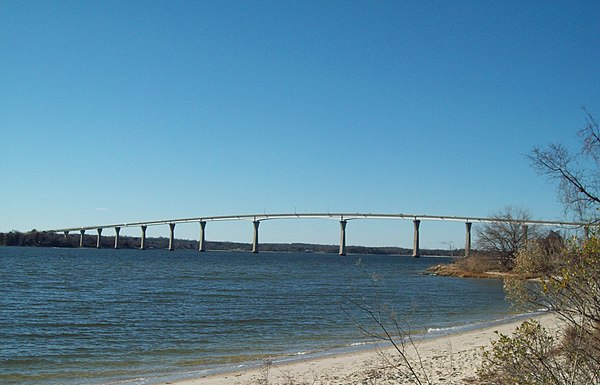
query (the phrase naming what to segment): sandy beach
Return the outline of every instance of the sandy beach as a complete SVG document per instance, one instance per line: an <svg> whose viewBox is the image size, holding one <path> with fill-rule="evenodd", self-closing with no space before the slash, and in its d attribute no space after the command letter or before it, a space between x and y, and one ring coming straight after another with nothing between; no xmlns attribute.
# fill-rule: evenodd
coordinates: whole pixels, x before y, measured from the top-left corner
<svg viewBox="0 0 600 385"><path fill-rule="evenodd" d="M193 379L171 382L165 384L189 385L262 384L305 384L318 385L351 384L411 384L415 382L390 365L399 355L392 346L349 353L333 355L281 364L267 364L257 367L235 372L230 372ZM423 380L426 375L432 384L474 384L475 374L481 363L483 347L490 347L490 342L498 338L495 332L510 335L524 319L474 330L427 339L415 342L416 350L408 346L406 350L416 371ZM558 330L561 325L554 314L543 314L533 317L550 330ZM421 365L416 354L417 349Z"/></svg>

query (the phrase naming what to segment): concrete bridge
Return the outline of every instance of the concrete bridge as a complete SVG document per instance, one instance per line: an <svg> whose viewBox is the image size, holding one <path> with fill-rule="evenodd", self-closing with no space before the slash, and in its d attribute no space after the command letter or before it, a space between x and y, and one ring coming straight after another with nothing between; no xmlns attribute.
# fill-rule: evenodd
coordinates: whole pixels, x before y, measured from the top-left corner
<svg viewBox="0 0 600 385"><path fill-rule="evenodd" d="M198 250L201 252L205 251L205 231L207 222L220 221L245 220L253 222L252 253L259 253L259 225L261 221L281 219L292 219L315 218L339 220L340 226L340 232L339 255L346 255L346 227L349 220L369 219L412 220L414 225L413 240L413 248L412 257L420 257L419 242L419 228L422 220L431 221L445 221L464 222L466 231L465 238L465 256L469 256L471 249L471 227L473 222L484 223L496 223L500 222L513 223L523 226L526 235L528 225L555 226L573 228L584 228L587 237L588 224L580 222L549 221L539 220L513 220L493 218L477 217L444 216L405 214L317 213L296 213L292 214L263 214L243 215L213 216L139 222L57 229L49 230L53 232L63 232L67 237L70 232L79 231L80 235L80 247L84 247L84 235L87 230L96 230L97 234L96 248L100 248L103 229L112 228L115 232L114 241L114 248L118 248L120 229L128 227L140 227L141 231L140 249L145 249L146 230L148 226L160 226L168 225L170 232L168 250L174 250L175 228L176 224L195 222L199 223L200 231Z"/></svg>

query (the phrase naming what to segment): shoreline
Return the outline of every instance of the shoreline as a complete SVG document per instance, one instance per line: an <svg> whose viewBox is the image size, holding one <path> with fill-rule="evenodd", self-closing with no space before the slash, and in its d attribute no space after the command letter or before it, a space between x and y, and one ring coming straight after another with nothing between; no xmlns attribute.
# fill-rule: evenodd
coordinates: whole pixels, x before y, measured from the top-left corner
<svg viewBox="0 0 600 385"><path fill-rule="evenodd" d="M254 365L238 369L204 374L198 374L194 377L182 379L181 377L168 381L164 379L156 384L191 385L202 385L295 384L362 384L368 381L393 381L398 384L407 384L412 383L406 375L402 375L397 369L390 368L388 362L398 355L393 347L387 343L350 351L337 351L301 358L283 358L267 363ZM406 348L406 352L412 362L420 366L415 359L418 351L423 369L418 371L421 377L427 376L432 383L462 384L475 377L477 369L481 366L483 347L489 348L492 342L498 338L496 332L509 335L526 319L536 319L545 327L554 332L560 329L560 322L555 314L544 312L512 317L504 322L500 320L478 328L469 328L448 334L416 336L413 341L415 349L409 342Z"/></svg>

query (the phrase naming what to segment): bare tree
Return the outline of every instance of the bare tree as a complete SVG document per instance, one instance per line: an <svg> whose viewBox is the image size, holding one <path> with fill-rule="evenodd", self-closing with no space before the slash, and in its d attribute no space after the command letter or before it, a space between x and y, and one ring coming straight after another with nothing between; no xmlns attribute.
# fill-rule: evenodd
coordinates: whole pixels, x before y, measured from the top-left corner
<svg viewBox="0 0 600 385"><path fill-rule="evenodd" d="M488 255L497 259L506 268L512 268L514 259L517 252L520 248L524 246L528 238L530 239L539 237L539 227L534 225L529 225L525 226L524 223L531 219L530 214L524 209L507 206L502 210L490 216L498 221L486 223L478 230L476 244L478 249Z"/></svg>
<svg viewBox="0 0 600 385"><path fill-rule="evenodd" d="M600 239L595 231L589 239L564 242L559 233L550 232L544 241L530 242L518 252L514 260L516 274L505 281L505 288L510 299L528 309L549 308L568 326L562 336L555 336L536 323L524 322L512 337L501 335L499 340L493 343L493 350L485 352L482 368L479 372L479 383L488 385L509 383L583 385L600 384ZM579 133L582 139L581 151L573 154L562 145L552 145L543 149L535 148L529 158L537 171L558 183L559 196L565 206L565 211L575 215L578 220L598 223L600 203L600 131L597 121L585 109L587 124ZM532 276L538 277L535 284L527 279Z"/></svg>
<svg viewBox="0 0 600 385"><path fill-rule="evenodd" d="M558 189L559 197L565 206L565 210L575 215L578 220L594 222L598 219L597 208L600 203L600 131L598 123L590 113L585 110L587 125L578 133L582 140L581 151L573 153L561 144L552 144L545 148L536 147L528 157L536 171L554 181L559 181Z"/></svg>

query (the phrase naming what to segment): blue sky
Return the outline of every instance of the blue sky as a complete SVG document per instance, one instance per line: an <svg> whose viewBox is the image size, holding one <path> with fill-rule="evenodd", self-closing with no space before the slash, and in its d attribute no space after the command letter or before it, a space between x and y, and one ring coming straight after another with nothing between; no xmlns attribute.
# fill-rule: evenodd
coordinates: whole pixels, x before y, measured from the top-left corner
<svg viewBox="0 0 600 385"><path fill-rule="evenodd" d="M367 212L486 216L508 205L527 208L534 218L552 220L564 216L553 184L534 173L524 156L534 147L559 142L577 150L577 131L586 124L582 106L600 116L600 4L596 1L327 1L163 1L0 1L0 160L3 171L0 193L0 231L40 229L212 215L297 212ZM260 241L338 243L340 225L334 221L276 221L261 225ZM411 221L353 221L347 227L348 244L412 246ZM464 225L426 222L421 225L422 246L434 248L452 241L457 248L464 242ZM251 223L209 223L207 239L251 242ZM177 237L197 238L198 224L177 226ZM149 235L168 235L167 226L149 229ZM139 228L126 231L138 236Z"/></svg>

